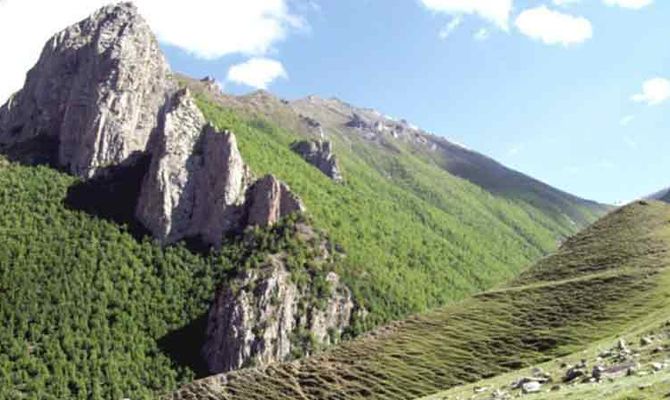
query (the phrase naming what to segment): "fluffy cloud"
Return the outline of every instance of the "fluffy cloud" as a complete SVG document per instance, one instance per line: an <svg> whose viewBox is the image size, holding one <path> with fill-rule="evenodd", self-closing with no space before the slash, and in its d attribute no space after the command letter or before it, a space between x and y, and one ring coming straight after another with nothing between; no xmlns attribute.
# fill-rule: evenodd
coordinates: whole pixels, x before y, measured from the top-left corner
<svg viewBox="0 0 670 400"><path fill-rule="evenodd" d="M549 45L561 44L565 46L581 43L591 38L593 33L592 26L589 20L583 17L578 17L552 10L545 6L541 6L523 11L515 20L515 24L518 30L525 35Z"/></svg>
<svg viewBox="0 0 670 400"><path fill-rule="evenodd" d="M480 28L473 36L473 38L477 41L484 41L488 39L490 35L490 31L489 30L485 28Z"/></svg>
<svg viewBox="0 0 670 400"><path fill-rule="evenodd" d="M640 9L647 6L651 5L653 2L653 0L604 0L604 3L610 6L618 6L623 8L634 9Z"/></svg>
<svg viewBox="0 0 670 400"><path fill-rule="evenodd" d="M579 3L582 1L580 0L553 0L553 4L560 6L568 6Z"/></svg>
<svg viewBox="0 0 670 400"><path fill-rule="evenodd" d="M227 80L233 82L249 86L260 89L265 89L273 81L279 78L287 78L287 74L282 64L275 60L264 58L253 58L245 62L233 66L228 70Z"/></svg>
<svg viewBox="0 0 670 400"><path fill-rule="evenodd" d="M304 28L304 20L292 13L288 6L289 0L256 0L234 1L210 0L173 1L157 0L135 0L136 4L163 43L178 47L200 58L212 59L231 54L243 54L251 56L260 56L269 52L276 43L284 39L292 31ZM0 53L4 57L0 67L0 102L22 86L26 71L35 63L44 44L52 34L85 17L110 0L0 0Z"/></svg>
<svg viewBox="0 0 670 400"><path fill-rule="evenodd" d="M644 82L642 88L642 92L634 95L630 98L635 102L640 103L644 103L648 105L658 105L670 99L670 80L662 78L653 78Z"/></svg>
<svg viewBox="0 0 670 400"><path fill-rule="evenodd" d="M475 14L493 23L502 29L507 30L509 17L512 7L512 0L420 0L425 7L435 12L443 13L455 16L466 14Z"/></svg>
<svg viewBox="0 0 670 400"><path fill-rule="evenodd" d="M440 30L439 35L440 38L444 40L448 38L460 25L462 21L462 19L460 16L456 16Z"/></svg>

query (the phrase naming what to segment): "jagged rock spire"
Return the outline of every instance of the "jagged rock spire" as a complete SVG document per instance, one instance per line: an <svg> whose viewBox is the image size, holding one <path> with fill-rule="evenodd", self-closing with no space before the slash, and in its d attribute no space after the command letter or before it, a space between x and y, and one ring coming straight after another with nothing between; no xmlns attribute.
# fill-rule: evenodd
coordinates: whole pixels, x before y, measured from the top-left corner
<svg viewBox="0 0 670 400"><path fill-rule="evenodd" d="M131 3L120 3L104 7L86 19L53 36L44 47L38 62L29 72L23 89L14 95L0 110L0 145L6 148L47 137L52 139L58 148L49 149L57 163L75 175L86 178L92 177L106 167L123 163L137 153L145 150L150 135L156 126L159 111L174 86L170 79L170 69L149 26Z"/></svg>

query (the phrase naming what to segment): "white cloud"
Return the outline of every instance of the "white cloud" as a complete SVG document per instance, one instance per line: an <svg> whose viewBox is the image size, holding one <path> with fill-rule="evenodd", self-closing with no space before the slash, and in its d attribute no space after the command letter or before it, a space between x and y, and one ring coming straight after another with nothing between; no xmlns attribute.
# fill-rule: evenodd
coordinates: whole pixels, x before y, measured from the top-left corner
<svg viewBox="0 0 670 400"><path fill-rule="evenodd" d="M634 95L630 98L635 102L640 103L645 103L648 105L658 105L670 99L670 80L663 78L653 78L644 82L642 88L642 92Z"/></svg>
<svg viewBox="0 0 670 400"><path fill-rule="evenodd" d="M200 58L212 59L231 54L243 54L251 56L261 56L270 52L275 44L285 39L290 32L306 27L305 21L291 11L288 4L292 0L193 0L189 1L135 0L137 6L148 21L161 42L178 47ZM55 33L85 17L110 1L108 0L0 0L0 52L3 60L0 64L0 104L12 93L21 87L27 71L36 62L43 45Z"/></svg>
<svg viewBox="0 0 670 400"><path fill-rule="evenodd" d="M462 21L462 17L460 16L456 16L440 30L439 35L440 39L446 39L460 26Z"/></svg>
<svg viewBox="0 0 670 400"><path fill-rule="evenodd" d="M473 38L477 41L483 41L487 40L490 36L490 31L486 28L480 28L473 36Z"/></svg>
<svg viewBox="0 0 670 400"><path fill-rule="evenodd" d="M635 116L633 115L626 115L620 119L619 124L622 126L628 126L635 118Z"/></svg>
<svg viewBox="0 0 670 400"><path fill-rule="evenodd" d="M634 9L640 9L650 5L653 3L653 0L604 0L604 3L609 6L618 6L623 8Z"/></svg>
<svg viewBox="0 0 670 400"><path fill-rule="evenodd" d="M435 12L443 13L455 16L466 14L475 14L493 23L503 30L507 30L509 18L512 8L512 0L420 0L425 7Z"/></svg>
<svg viewBox="0 0 670 400"><path fill-rule="evenodd" d="M553 4L555 5L562 6L568 6L579 3L582 1L580 0L553 0Z"/></svg>
<svg viewBox="0 0 670 400"><path fill-rule="evenodd" d="M228 80L236 83L245 85L260 89L265 89L273 81L279 78L288 78L287 74L282 64L275 60L264 58L253 58L243 63L234 65L229 69L227 77Z"/></svg>
<svg viewBox="0 0 670 400"><path fill-rule="evenodd" d="M592 26L589 20L585 18L571 15L552 10L544 6L534 8L523 11L516 19L515 24L520 32L534 39L550 45L561 44L565 46L581 43L591 38L593 33Z"/></svg>

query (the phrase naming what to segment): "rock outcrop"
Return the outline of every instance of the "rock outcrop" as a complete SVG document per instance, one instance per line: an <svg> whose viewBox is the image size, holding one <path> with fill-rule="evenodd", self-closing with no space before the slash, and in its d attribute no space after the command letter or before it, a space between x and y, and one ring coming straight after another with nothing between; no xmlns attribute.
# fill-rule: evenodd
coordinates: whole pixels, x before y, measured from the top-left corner
<svg viewBox="0 0 670 400"><path fill-rule="evenodd" d="M297 196L291 192L288 186L271 175L265 176L255 182L238 149L235 135L231 131L219 132L208 124L187 90L180 90L166 106L148 150L151 155L151 162L143 183L136 210L136 218L162 243L166 244L190 237L197 237L207 244L216 246L220 243L224 234L242 231L247 226L269 226L290 213L305 211L305 207Z"/></svg>
<svg viewBox="0 0 670 400"><path fill-rule="evenodd" d="M337 182L342 182L343 178L341 172L337 159L332 150L332 144L330 141L320 140L306 140L294 143L292 149L307 161L333 180Z"/></svg>
<svg viewBox="0 0 670 400"><path fill-rule="evenodd" d="M280 218L295 212L300 212L305 211L305 207L300 199L292 193L289 187L272 175L268 175L255 182L253 186L249 189L246 224L253 226L267 226L275 224Z"/></svg>
<svg viewBox="0 0 670 400"><path fill-rule="evenodd" d="M89 178L105 167L124 163L136 153L144 151L150 136L156 126L159 112L174 85L170 79L170 69L151 30L131 3L123 3L104 7L88 18L53 36L45 46L37 64L29 71L23 89L10 98L0 110L0 146L7 148L50 137L57 146L53 151L58 164L77 176Z"/></svg>
<svg viewBox="0 0 670 400"><path fill-rule="evenodd" d="M187 90L182 90L173 97L166 107L155 136L150 144L151 164L145 177L135 215L153 234L160 242L169 243L190 236L200 236L206 243L215 244L220 243L223 233L237 229L241 222L246 189L251 179L250 171L244 163L237 147L235 135L230 132L218 132L208 124Z"/></svg>
<svg viewBox="0 0 670 400"><path fill-rule="evenodd" d="M316 346L328 345L337 340L349 324L354 306L350 291L341 283L337 274L331 272L326 275L327 293L320 293L318 301L313 294L316 279L312 276L309 283L299 286L292 278L281 255L269 255L263 267L244 272L219 291L209 312L206 341L202 353L211 373L219 373L250 366L262 366L273 362L286 360L297 354L307 354Z"/></svg>

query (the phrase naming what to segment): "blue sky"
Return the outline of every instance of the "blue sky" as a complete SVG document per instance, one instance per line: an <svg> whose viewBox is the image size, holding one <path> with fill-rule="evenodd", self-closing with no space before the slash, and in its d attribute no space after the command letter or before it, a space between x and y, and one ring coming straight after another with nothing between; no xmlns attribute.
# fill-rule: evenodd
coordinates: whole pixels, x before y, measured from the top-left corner
<svg viewBox="0 0 670 400"><path fill-rule="evenodd" d="M175 7L170 13L149 0L139 1L138 5L156 29L173 69L198 77L211 75L221 82L226 92L243 93L264 86L281 97L293 99L312 94L335 96L356 105L375 108L387 114L404 118L427 130L456 141L559 188L584 197L612 203L631 200L670 185L670 82L670 0L631 0L289 0L209 1L212 13L203 20L181 24L191 31L174 31L175 19L184 14ZM216 25L221 15L238 24L235 30L207 31L206 24ZM0 24L5 4L44 0L0 0Z"/></svg>

